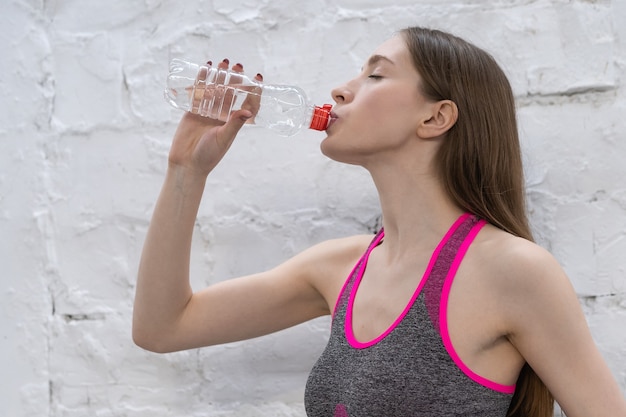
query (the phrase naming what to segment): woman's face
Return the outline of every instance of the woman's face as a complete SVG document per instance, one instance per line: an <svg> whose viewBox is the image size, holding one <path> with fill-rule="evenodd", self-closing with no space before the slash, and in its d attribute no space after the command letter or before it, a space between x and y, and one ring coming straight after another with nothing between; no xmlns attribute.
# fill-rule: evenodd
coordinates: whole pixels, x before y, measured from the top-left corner
<svg viewBox="0 0 626 417"><path fill-rule="evenodd" d="M401 151L406 144L416 139L418 126L421 121L428 119L428 103L419 90L420 82L419 74L413 65L411 56L401 35L397 35L385 42L373 53L358 76L332 91L333 99L337 102L333 110L336 117L326 131L328 136L322 143L321 148L323 153L333 159L343 162L366 165L368 158L377 158L388 152Z"/></svg>

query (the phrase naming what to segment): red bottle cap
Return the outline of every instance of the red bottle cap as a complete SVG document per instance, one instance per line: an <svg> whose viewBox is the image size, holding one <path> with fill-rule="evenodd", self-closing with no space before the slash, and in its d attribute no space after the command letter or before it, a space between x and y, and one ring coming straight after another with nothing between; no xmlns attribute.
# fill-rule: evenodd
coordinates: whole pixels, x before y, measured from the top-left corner
<svg viewBox="0 0 626 417"><path fill-rule="evenodd" d="M314 108L314 113L311 121L310 128L311 129L322 131L326 129L328 125L330 118L330 113L332 109L332 104L326 104L321 107L316 105Z"/></svg>

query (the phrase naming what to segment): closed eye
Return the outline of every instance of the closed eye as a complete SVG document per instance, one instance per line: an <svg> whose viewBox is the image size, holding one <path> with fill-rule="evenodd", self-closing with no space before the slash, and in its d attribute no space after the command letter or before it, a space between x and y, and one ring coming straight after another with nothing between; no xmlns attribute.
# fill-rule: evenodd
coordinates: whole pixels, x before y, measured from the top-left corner
<svg viewBox="0 0 626 417"><path fill-rule="evenodd" d="M379 75L372 74L367 77L373 79L378 80L383 78L383 77Z"/></svg>

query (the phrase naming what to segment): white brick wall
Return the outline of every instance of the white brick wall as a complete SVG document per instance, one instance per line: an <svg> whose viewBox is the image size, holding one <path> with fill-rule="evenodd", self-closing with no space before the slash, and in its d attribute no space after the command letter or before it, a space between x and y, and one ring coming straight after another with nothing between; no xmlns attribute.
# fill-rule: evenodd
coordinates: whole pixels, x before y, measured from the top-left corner
<svg viewBox="0 0 626 417"><path fill-rule="evenodd" d="M355 74L374 47L394 30L417 23L453 31L491 51L509 74L519 102L519 118L528 170L532 219L539 241L557 256L575 284L595 337L622 388L626 390L626 163L626 2L619 0L508 0L296 1L50 0L4 0L0 9L0 261L2 268L0 296L0 415L9 417L160 416L303 416L302 393L307 373L325 343L328 320L320 320L271 336L244 343L161 356L141 351L130 339L130 317L138 259L153 205L162 180L171 136L181 114L165 105L161 93L169 59L174 56L243 62L248 70L263 73L269 82L300 84L317 103L328 102L330 89ZM317 150L321 134L307 131L291 139L278 138L262 130L247 128L210 180L195 231L192 274L196 288L235 275L267 268L322 239L374 229L379 209L373 187L363 170L327 161Z"/></svg>

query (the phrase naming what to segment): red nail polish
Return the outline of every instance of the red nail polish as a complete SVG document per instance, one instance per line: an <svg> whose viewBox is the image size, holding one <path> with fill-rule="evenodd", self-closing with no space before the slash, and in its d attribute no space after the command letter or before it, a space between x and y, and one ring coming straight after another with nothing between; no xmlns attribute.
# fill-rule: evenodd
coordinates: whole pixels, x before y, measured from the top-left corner
<svg viewBox="0 0 626 417"><path fill-rule="evenodd" d="M228 65L230 61L228 60L230 59L225 58L222 62Z"/></svg>
<svg viewBox="0 0 626 417"><path fill-rule="evenodd" d="M262 74L258 73L257 73L256 77L260 79L262 82L263 78Z"/></svg>
<svg viewBox="0 0 626 417"><path fill-rule="evenodd" d="M207 65L210 66L214 65L213 64L212 61L208 60L210 61L207 61Z"/></svg>

